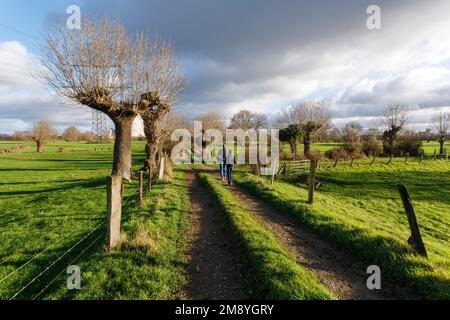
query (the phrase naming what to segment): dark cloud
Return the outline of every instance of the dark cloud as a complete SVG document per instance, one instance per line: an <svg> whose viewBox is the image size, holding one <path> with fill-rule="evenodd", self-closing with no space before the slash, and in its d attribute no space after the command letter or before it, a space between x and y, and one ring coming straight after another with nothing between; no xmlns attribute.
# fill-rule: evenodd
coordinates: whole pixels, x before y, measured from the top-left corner
<svg viewBox="0 0 450 320"><path fill-rule="evenodd" d="M130 33L145 31L171 40L186 69L186 73L190 86L178 108L191 116L211 110L216 110L228 116L239 108L251 108L271 114L281 106L293 101L310 97L324 98L332 101L332 114L342 119L352 117L377 117L387 102L398 101L417 105L421 108L426 108L450 105L450 97L447 93L450 83L442 83L433 78L433 85L422 84L418 79L425 78L419 74L408 74L409 69L435 63L433 54L447 51L447 46L435 52L427 49L416 53L415 41L426 39L424 46L429 42L436 47L445 44L431 41L437 29L429 29L434 22L447 22L448 2L436 0L426 2L417 0L403 1L375 1L382 9L382 31L370 32L366 27L366 8L375 2L367 0L281 0L224 0L220 1L202 0L81 0L82 17L90 16L99 17L106 15L121 18ZM64 23L65 15L60 12L50 12L44 24L44 31ZM39 114L31 111L22 117L31 119ZM59 114L66 110L59 108L52 111ZM8 116L15 116L13 111Z"/></svg>

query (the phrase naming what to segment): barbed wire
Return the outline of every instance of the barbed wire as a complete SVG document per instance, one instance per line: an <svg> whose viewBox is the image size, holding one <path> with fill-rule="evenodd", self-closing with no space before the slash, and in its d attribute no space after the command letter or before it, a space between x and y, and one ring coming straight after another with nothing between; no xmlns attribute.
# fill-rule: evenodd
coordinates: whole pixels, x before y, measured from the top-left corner
<svg viewBox="0 0 450 320"><path fill-rule="evenodd" d="M13 300L15 298L33 283L46 272L59 261L70 252L90 235L97 230L106 223L104 222L100 223L100 224L87 234L80 240L74 245L70 248L62 255L51 264L47 267L29 282L12 296L9 300Z"/></svg>
<svg viewBox="0 0 450 320"><path fill-rule="evenodd" d="M55 281L69 266L74 264L79 258L97 242L103 235L104 234L101 234L91 242L78 256L74 259L59 273L48 283L47 284L37 295L33 297L33 301L34 300L38 297Z"/></svg>
<svg viewBox="0 0 450 320"><path fill-rule="evenodd" d="M33 283L51 268L76 247L102 226L106 223L102 222L93 229L88 233L81 239L54 261L24 286L12 296L9 300L13 300L25 290ZM0 279L0 283L6 280L15 274L43 254L49 250L55 247L68 237L68 234L60 239L57 243L46 248L42 251L37 254L30 259L19 267L8 274L4 278ZM128 198L122 205L122 211L127 210L135 199L136 195L139 194L139 189L132 194ZM100 235L92 242L76 257L74 261L80 258L82 254L83 254L103 235ZM64 270L63 270L44 287L44 289L34 297L34 299L41 295L51 284ZM1 262L3 263L6 259Z"/></svg>
<svg viewBox="0 0 450 320"><path fill-rule="evenodd" d="M50 249L51 249L62 243L63 240L67 239L70 234L66 234L66 235L58 239L57 238L57 243L51 245L46 248L34 256L29 260L16 269L6 276L4 278L0 279L0 283L1 283L5 280L10 277L18 271L33 261L38 257ZM22 253L27 249L25 248L22 249L17 252L16 250L15 254L20 254ZM4 259L3 259L1 263L0 264L1 265L11 258L12 257L8 257ZM83 227L90 223L88 221L81 226Z"/></svg>

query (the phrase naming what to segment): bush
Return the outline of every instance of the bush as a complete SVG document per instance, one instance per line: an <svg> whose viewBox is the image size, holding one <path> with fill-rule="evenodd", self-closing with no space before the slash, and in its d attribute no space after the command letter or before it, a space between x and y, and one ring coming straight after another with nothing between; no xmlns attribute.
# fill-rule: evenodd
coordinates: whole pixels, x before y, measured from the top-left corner
<svg viewBox="0 0 450 320"><path fill-rule="evenodd" d="M380 154L382 150L381 147L380 143L376 138L375 136L368 136L368 137L364 139L363 143L361 148L363 153L367 156L370 156Z"/></svg>
<svg viewBox="0 0 450 320"><path fill-rule="evenodd" d="M410 156L419 156L421 152L422 146L422 142L418 140L417 139L416 137L411 135L406 135L408 136L403 136L398 140L394 146L394 151L393 149L394 156L405 156L408 152Z"/></svg>
<svg viewBox="0 0 450 320"><path fill-rule="evenodd" d="M327 158L319 151L312 150L311 152L310 150L309 157L307 159L321 160L325 160Z"/></svg>
<svg viewBox="0 0 450 320"><path fill-rule="evenodd" d="M334 159L338 158L344 160L355 159L360 158L365 156L361 152L361 145L358 143L346 143L341 146L342 147L335 148L328 150L325 152L325 156L330 159Z"/></svg>

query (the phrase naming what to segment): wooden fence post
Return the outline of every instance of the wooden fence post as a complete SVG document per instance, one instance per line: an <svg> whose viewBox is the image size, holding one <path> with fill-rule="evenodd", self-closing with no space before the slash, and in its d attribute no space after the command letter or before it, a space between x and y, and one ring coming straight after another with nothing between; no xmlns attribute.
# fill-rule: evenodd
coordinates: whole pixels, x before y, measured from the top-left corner
<svg viewBox="0 0 450 320"><path fill-rule="evenodd" d="M373 153L373 158L370 164L371 165L373 165L376 159L376 155L377 154Z"/></svg>
<svg viewBox="0 0 450 320"><path fill-rule="evenodd" d="M423 162L424 160L424 150L423 148L421 154L420 158L420 162Z"/></svg>
<svg viewBox="0 0 450 320"><path fill-rule="evenodd" d="M403 205L408 219L409 227L410 225L411 235L409 239L408 238L408 243L415 249L418 254L422 256L427 257L427 252L420 233L419 228L413 206L411 202L410 197L407 190L405 186L400 183L397 187L402 199Z"/></svg>
<svg viewBox="0 0 450 320"><path fill-rule="evenodd" d="M106 245L109 250L113 249L118 245L120 238L121 213L122 209L122 176L107 176L107 207L108 213L107 230L107 234Z"/></svg>
<svg viewBox="0 0 450 320"><path fill-rule="evenodd" d="M273 185L275 178L276 173L277 169L276 171L277 160L275 158L274 161L272 165L273 165L272 172L271 184Z"/></svg>
<svg viewBox="0 0 450 320"><path fill-rule="evenodd" d="M339 157L336 157L336 158L333 168L336 168L339 161Z"/></svg>
<svg viewBox="0 0 450 320"><path fill-rule="evenodd" d="M160 162L160 166L159 175L158 177L159 181L162 181L164 176L164 172L165 160L165 156L162 156Z"/></svg>
<svg viewBox="0 0 450 320"><path fill-rule="evenodd" d="M149 166L148 181L148 191L151 191L152 189L152 171L153 171L152 169L153 165L151 165Z"/></svg>
<svg viewBox="0 0 450 320"><path fill-rule="evenodd" d="M351 161L350 167L353 167L354 159L352 156Z"/></svg>
<svg viewBox="0 0 450 320"><path fill-rule="evenodd" d="M407 163L409 155L408 151L405 156L405 165Z"/></svg>
<svg viewBox="0 0 450 320"><path fill-rule="evenodd" d="M313 204L314 200L315 179L316 171L316 160L312 159L311 158L310 165L309 183L308 190L308 204Z"/></svg>
<svg viewBox="0 0 450 320"><path fill-rule="evenodd" d="M437 151L438 150L434 149L433 159L436 160Z"/></svg>
<svg viewBox="0 0 450 320"><path fill-rule="evenodd" d="M139 171L139 208L142 209L143 207L143 171Z"/></svg>
<svg viewBox="0 0 450 320"><path fill-rule="evenodd" d="M392 161L393 157L393 153L392 155L391 153L389 159L387 163L389 165Z"/></svg>

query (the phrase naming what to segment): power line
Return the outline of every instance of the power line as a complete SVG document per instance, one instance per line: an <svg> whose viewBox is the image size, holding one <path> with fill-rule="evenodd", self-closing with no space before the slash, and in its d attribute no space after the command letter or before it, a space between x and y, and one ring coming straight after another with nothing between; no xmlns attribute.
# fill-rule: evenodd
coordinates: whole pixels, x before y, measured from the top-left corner
<svg viewBox="0 0 450 320"><path fill-rule="evenodd" d="M10 30L11 31L22 34L23 35L27 36L36 40L38 39L34 36L26 32L20 30L13 27L11 27L2 23L0 23L0 27L2 27Z"/></svg>

